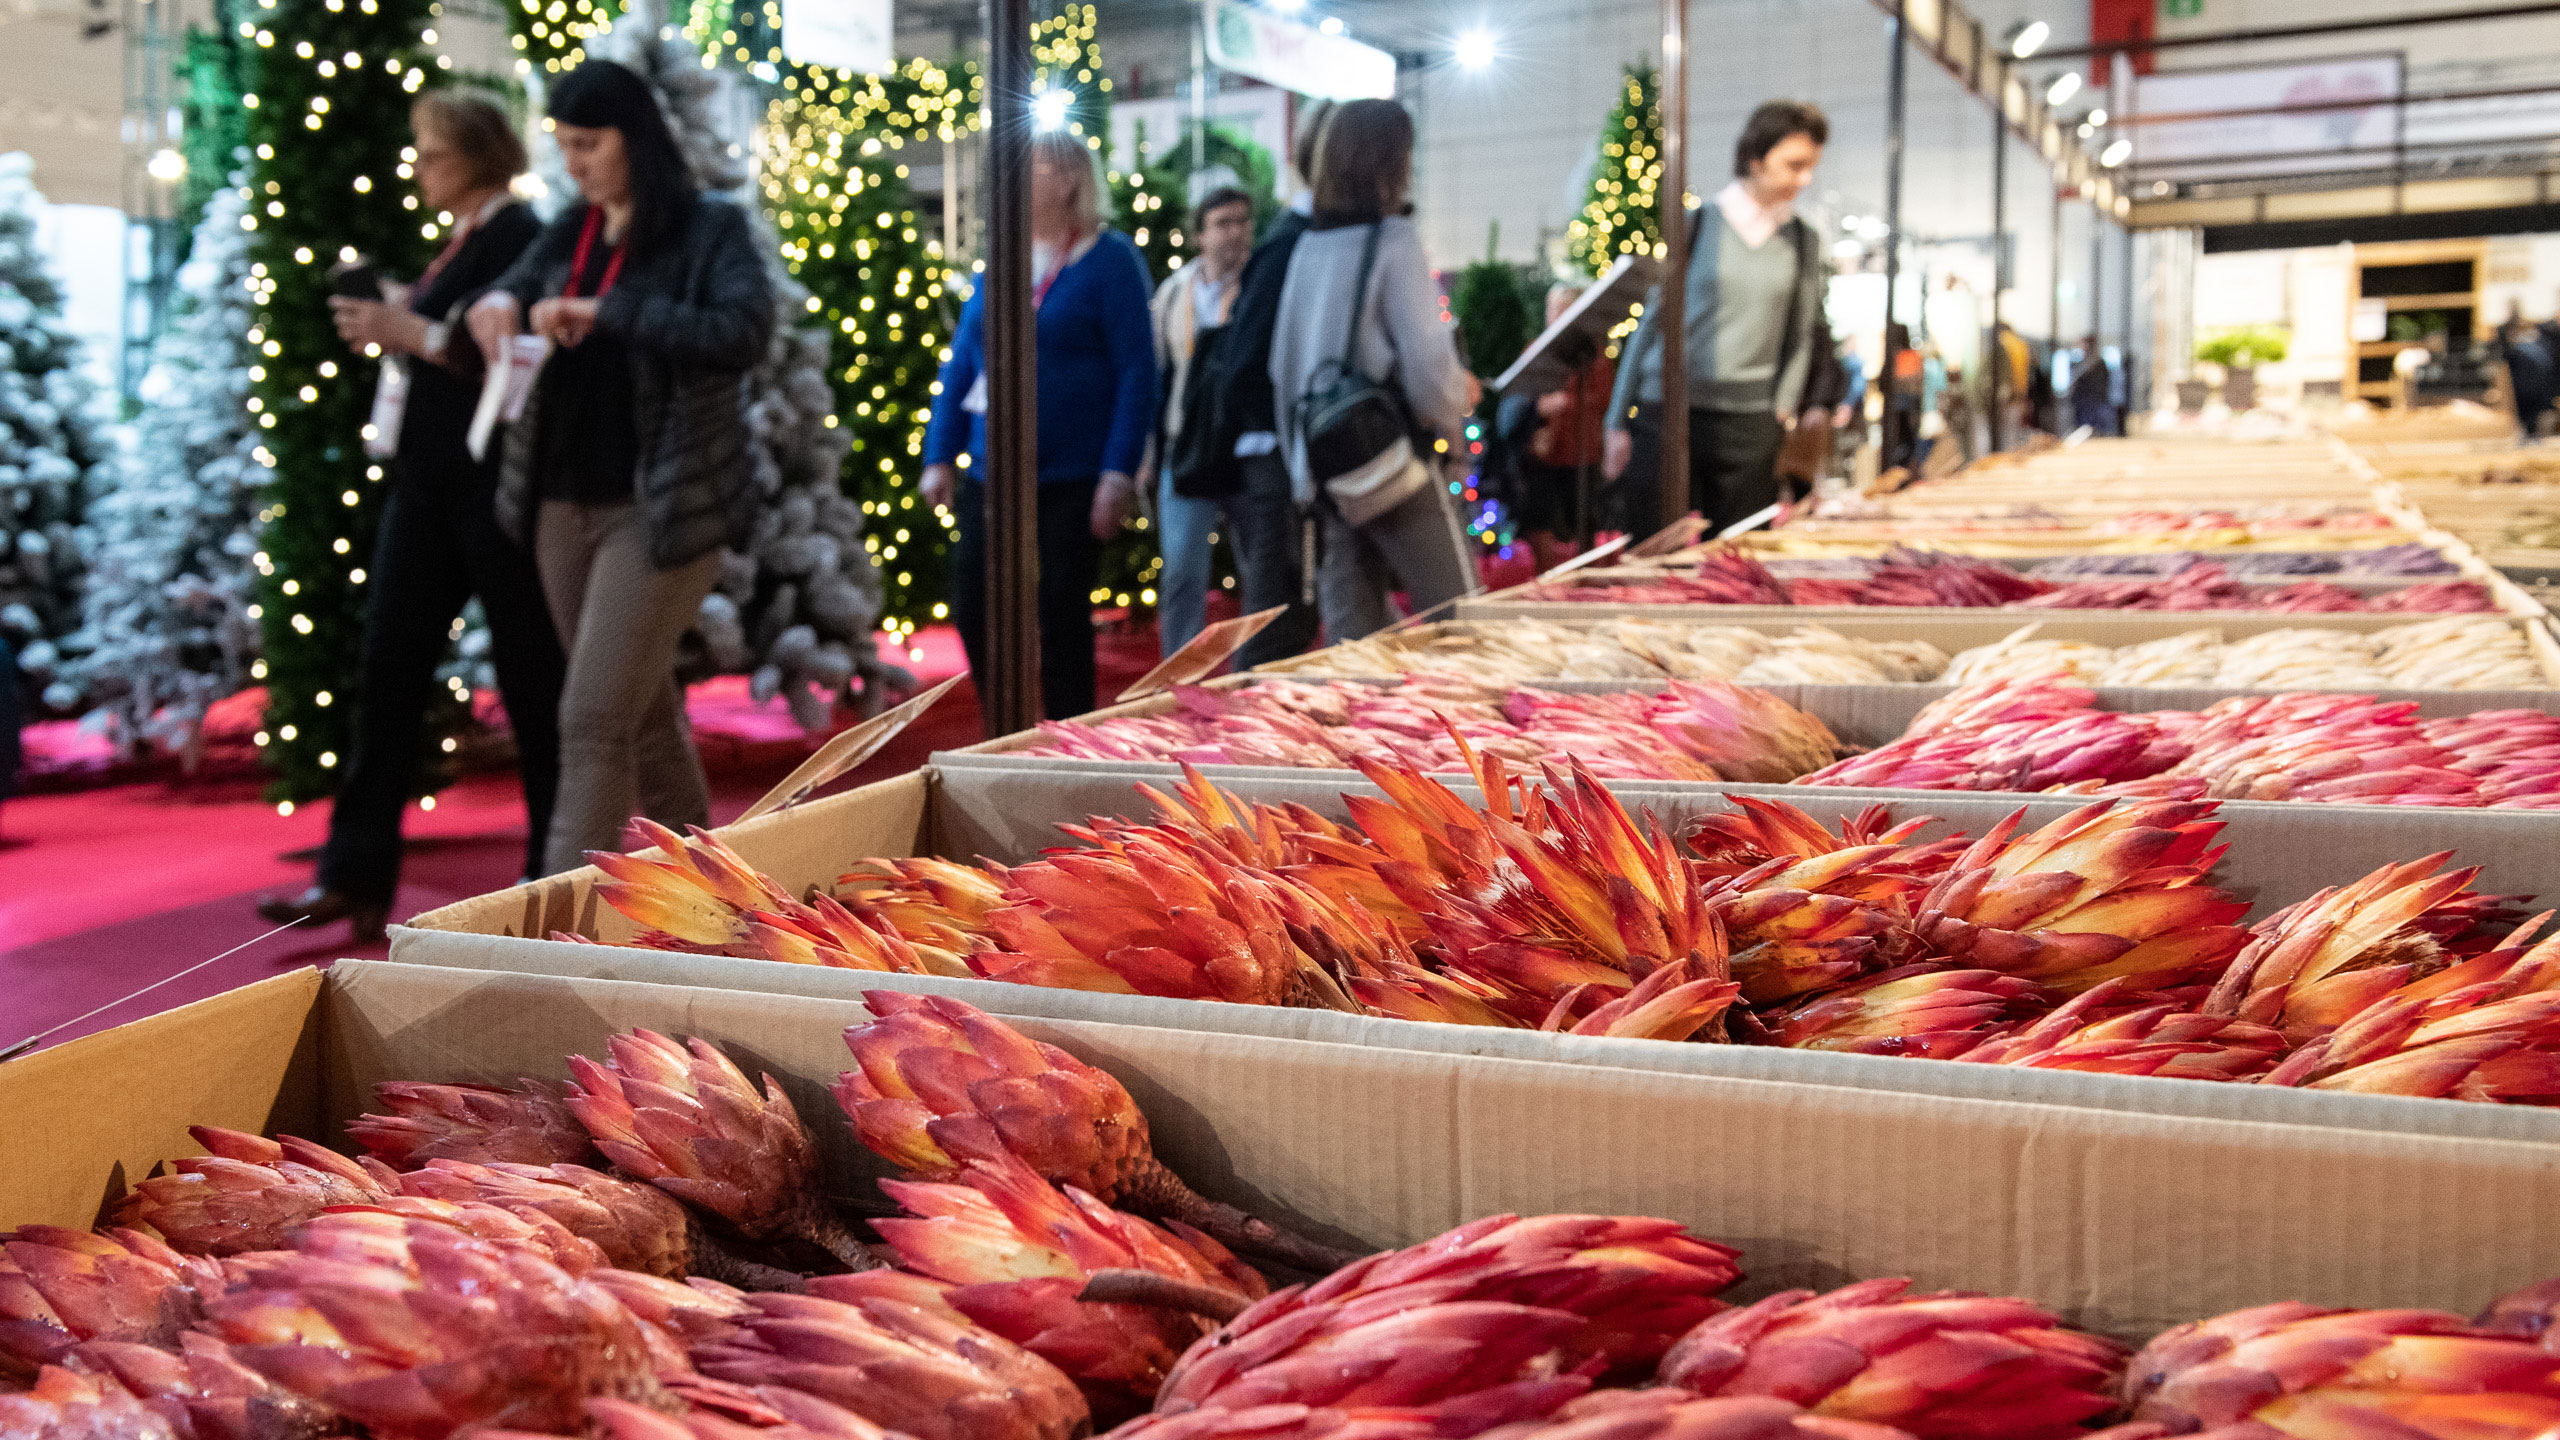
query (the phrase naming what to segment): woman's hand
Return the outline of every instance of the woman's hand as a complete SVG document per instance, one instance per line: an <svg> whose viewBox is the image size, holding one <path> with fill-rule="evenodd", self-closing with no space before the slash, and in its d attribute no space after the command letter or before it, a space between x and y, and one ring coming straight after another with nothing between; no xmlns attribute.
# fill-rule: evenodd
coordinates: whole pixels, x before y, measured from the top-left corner
<svg viewBox="0 0 2560 1440"><path fill-rule="evenodd" d="M581 343L593 329L600 302L596 297L553 297L538 302L532 310L530 324L534 333L546 336L562 347L573 348Z"/></svg>
<svg viewBox="0 0 2560 1440"><path fill-rule="evenodd" d="M919 485L919 492L927 505L937 509L948 508L952 501L956 486L956 468L948 463L935 463L924 466Z"/></svg>
<svg viewBox="0 0 2560 1440"><path fill-rule="evenodd" d="M1089 518L1091 535L1097 540L1107 541L1117 535L1128 517L1135 494L1134 482L1128 475L1117 472L1104 472L1096 490Z"/></svg>
<svg viewBox="0 0 2560 1440"><path fill-rule="evenodd" d="M1611 428L1605 432L1602 462L1602 472L1605 478L1613 481L1620 478L1628 468L1632 458L1632 436L1624 429Z"/></svg>
<svg viewBox="0 0 2560 1440"><path fill-rule="evenodd" d="M370 344L383 350L422 354L429 326L427 320L405 309L375 301L333 295L329 300L337 333L351 348L361 350Z"/></svg>
<svg viewBox="0 0 2560 1440"><path fill-rule="evenodd" d="M1481 379L1471 372L1465 374L1466 388L1466 409L1471 413L1481 404L1484 394L1484 387Z"/></svg>
<svg viewBox="0 0 2560 1440"><path fill-rule="evenodd" d="M468 327L485 363L492 366L505 365L511 342L521 329L521 309L515 296L501 292L494 292L485 296L473 305L467 314Z"/></svg>

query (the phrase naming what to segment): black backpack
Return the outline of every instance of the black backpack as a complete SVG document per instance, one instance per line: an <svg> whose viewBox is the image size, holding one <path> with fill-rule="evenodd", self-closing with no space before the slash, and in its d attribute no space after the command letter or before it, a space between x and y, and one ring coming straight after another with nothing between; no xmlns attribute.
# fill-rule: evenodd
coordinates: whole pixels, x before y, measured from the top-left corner
<svg viewBox="0 0 2560 1440"><path fill-rule="evenodd" d="M1375 464L1399 443L1410 444L1414 426L1400 389L1364 374L1357 362L1358 332L1383 225L1373 224L1364 244L1356 288L1341 355L1321 367L1297 401L1295 410L1309 474L1319 488Z"/></svg>
<svg viewBox="0 0 2560 1440"><path fill-rule="evenodd" d="M1253 253L1238 282L1240 288L1227 324L1201 335L1193 357L1180 432L1164 461L1175 493L1185 498L1223 500L1242 493L1244 472L1234 450L1243 435L1277 428L1268 364L1280 297L1295 246L1307 222L1293 211L1280 217Z"/></svg>

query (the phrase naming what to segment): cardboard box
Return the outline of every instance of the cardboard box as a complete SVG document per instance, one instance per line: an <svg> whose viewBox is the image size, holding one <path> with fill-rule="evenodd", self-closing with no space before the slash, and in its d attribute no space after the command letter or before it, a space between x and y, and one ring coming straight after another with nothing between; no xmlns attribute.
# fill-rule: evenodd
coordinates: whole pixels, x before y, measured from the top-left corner
<svg viewBox="0 0 2560 1440"><path fill-rule="evenodd" d="M1457 602L1448 620L1427 622L1401 633L1419 647L1436 637L1523 619L1568 626L1588 626L1619 618L1688 622L1781 635L1814 625L1853 639L1870 641L1919 640L1932 644L1952 658L1969 649L1993 644L2032 625L2037 639L2076 640L2118 647L2212 629L2230 641L2284 629L2329 629L2365 633L2404 623L2422 623L2424 617L2388 616L2389 624L2361 623L2386 617L2071 611L2037 613L1946 609L1817 611L1782 607L1626 606L1568 602L1510 603L1487 599ZM2554 687L2560 687L2560 644L2544 624L2519 616L2480 616L2519 629L2528 650ZM1319 650L1258 666L1253 674L1296 676L1311 671L1325 651ZM1953 687L1931 685L1932 697ZM1890 687L1918 693L1919 687ZM2332 625L2331 619L2360 623Z"/></svg>
<svg viewBox="0 0 2560 1440"><path fill-rule="evenodd" d="M1887 1091L1920 1096L2009 1099L2152 1114L2240 1114L2279 1123L2560 1142L2560 1113L2530 1109L1751 1047L1573 1037L1275 1008L1046 989L979 980L900 976L532 938L562 931L627 943L635 927L592 897L599 872L585 869L432 911L393 929L391 959L407 964L788 993L843 1001L876 987L949 994L997 1014L1185 1029L1229 1035ZM1058 841L1054 825L1096 814L1150 813L1133 785L1165 782L1170 767L1016 763L948 756L925 770L778 813L721 833L743 858L795 894L830 883L859 857L923 855L1019 861ZM2536 818L2509 813L2259 804L2225 808L2232 851L2216 878L2255 903L2254 916L2381 866L2449 848L2484 866L2483 891L2560 894L2560 867ZM1942 826L1977 833L2021 807L2035 824L2075 809L2076 798L1948 794L1881 796L1896 816L1941 816ZM1226 770L1220 783L1246 800L1295 801L1344 819L1343 793L1370 787L1332 772ZM1676 828L1726 804L1718 790L1693 786L1624 786L1621 795ZM1832 822L1881 798L1849 790L1725 787L1784 799Z"/></svg>
<svg viewBox="0 0 2560 1440"><path fill-rule="evenodd" d="M2276 1300L2473 1310L2500 1292L2547 1277L2560 1246L2560 1152L2545 1140L2463 1137L2382 1126L2281 1124L2251 1114L2247 1087L2197 1086L2192 1108L2171 1114L1389 1049L1077 1020L1025 1020L1022 1028L1120 1076L1149 1116L1157 1153L1205 1194L1272 1214L1340 1244L1409 1245L1484 1214L1594 1211L1667 1216L1744 1250L1745 1296L1879 1275L2030 1297L2083 1325L2135 1340L2187 1319ZM634 1025L707 1038L783 1082L818 1142L832 1194L862 1194L881 1167L856 1147L824 1088L849 1062L839 1032L866 1014L846 1000L346 961L331 972L291 974L0 1066L1 1220L87 1226L130 1180L192 1149L184 1127L209 1122L336 1140L382 1079L498 1081L565 1074L563 1061Z"/></svg>

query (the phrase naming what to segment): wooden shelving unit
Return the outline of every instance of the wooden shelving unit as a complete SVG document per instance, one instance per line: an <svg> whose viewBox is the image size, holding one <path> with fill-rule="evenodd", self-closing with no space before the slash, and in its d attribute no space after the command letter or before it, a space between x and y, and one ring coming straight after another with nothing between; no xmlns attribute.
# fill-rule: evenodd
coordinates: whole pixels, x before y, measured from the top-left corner
<svg viewBox="0 0 2560 1440"><path fill-rule="evenodd" d="M2346 393L2393 406L2404 402L2403 388L2391 371L2391 360L2412 342L2405 340L2354 341L2352 326L2365 301L2379 299L2390 314L2435 310L2447 314L2449 342L2459 347L2476 335L2484 322L2480 289L2484 276L2484 241L2472 240L2398 242L2355 246L2354 304L2350 308L2349 354L2355 358Z"/></svg>

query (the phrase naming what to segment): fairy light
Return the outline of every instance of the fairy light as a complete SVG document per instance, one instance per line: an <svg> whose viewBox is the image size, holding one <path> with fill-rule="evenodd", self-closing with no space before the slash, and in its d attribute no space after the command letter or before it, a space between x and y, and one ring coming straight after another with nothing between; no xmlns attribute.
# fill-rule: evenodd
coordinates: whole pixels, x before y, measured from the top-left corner
<svg viewBox="0 0 2560 1440"><path fill-rule="evenodd" d="M376 367L349 354L327 309L330 264L362 254L393 273L415 273L427 257L402 186L379 178L407 172L402 116L428 71L438 6L430 0L262 0L255 25L243 28L240 121L252 154L242 194L250 264L245 288L257 312L244 338L255 351L244 406L257 426L256 460L271 471L254 562L258 598L246 611L264 627L263 656L251 672L267 689L258 749L275 776L269 792L287 816L296 802L331 792L352 742L349 704L361 636L364 572L356 562L370 547L381 490L358 483L369 468L356 437L370 409Z"/></svg>
<svg viewBox="0 0 2560 1440"><path fill-rule="evenodd" d="M1567 249L1576 266L1588 275L1597 276L1624 254L1649 252L1659 240L1662 127L1655 73L1649 65L1635 65L1625 70L1617 104L1605 124L1599 147L1599 160L1584 205L1567 226Z"/></svg>

